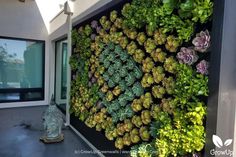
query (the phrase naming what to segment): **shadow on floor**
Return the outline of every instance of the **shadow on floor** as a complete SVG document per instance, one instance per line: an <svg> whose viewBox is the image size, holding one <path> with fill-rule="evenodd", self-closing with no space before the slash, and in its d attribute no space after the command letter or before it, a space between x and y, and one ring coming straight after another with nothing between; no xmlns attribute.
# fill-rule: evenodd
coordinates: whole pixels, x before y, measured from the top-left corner
<svg viewBox="0 0 236 157"><path fill-rule="evenodd" d="M90 147L80 138L72 131L67 128L63 128L63 132L66 139L61 143L55 144L44 144L38 140L43 134L43 129L41 116L46 107L39 107L15 108L13 109L0 109L0 116L1 117L0 124L0 157L98 157L98 155L93 154L89 154L77 153L80 152L91 151Z"/></svg>

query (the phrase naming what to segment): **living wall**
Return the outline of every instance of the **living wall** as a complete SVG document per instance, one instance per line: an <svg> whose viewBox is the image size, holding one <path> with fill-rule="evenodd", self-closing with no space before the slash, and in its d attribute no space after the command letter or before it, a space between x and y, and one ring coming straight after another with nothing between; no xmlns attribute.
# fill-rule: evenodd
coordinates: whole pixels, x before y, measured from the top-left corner
<svg viewBox="0 0 236 157"><path fill-rule="evenodd" d="M157 156L161 157L176 156L200 156L205 142L205 129L204 124L206 112L206 103L208 92L208 77L211 19L213 4L210 0L133 0L124 5L122 9L112 11L109 15L103 16L73 30L72 37L74 50L70 62L72 71L71 100L71 111L82 121L89 127L103 132L108 140L114 141L115 147L119 149L130 149L132 157L148 157Z"/></svg>

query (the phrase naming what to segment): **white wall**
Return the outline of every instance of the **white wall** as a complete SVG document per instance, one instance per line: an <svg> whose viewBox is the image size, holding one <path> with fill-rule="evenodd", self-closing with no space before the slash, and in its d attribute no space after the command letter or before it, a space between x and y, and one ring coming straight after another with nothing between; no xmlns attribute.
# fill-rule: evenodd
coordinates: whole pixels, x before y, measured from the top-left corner
<svg viewBox="0 0 236 157"><path fill-rule="evenodd" d="M49 44L48 32L46 28L43 20L40 13L35 1L31 0L26 0L26 2L22 3L17 0L1 0L0 3L0 36L13 37L19 38L32 39L45 40L46 47L45 52L45 59L46 57L45 64L45 99L44 101L40 101L15 103L0 103L0 108L5 107L23 106L34 105L44 105L48 104L49 73L49 69L47 68L49 65Z"/></svg>
<svg viewBox="0 0 236 157"><path fill-rule="evenodd" d="M55 57L55 41L56 41L67 36L68 30L68 22L67 15L66 15L62 12L56 16L50 23L49 34L49 40L51 41L50 52L52 52L50 58L51 58L50 63L50 75L51 73L50 80L50 95L54 93L54 81L55 77L54 77ZM71 2L69 3L72 8L73 11L72 22L73 25L77 24L78 21L85 17L92 12L110 2L112 1L110 0L76 0L75 2Z"/></svg>

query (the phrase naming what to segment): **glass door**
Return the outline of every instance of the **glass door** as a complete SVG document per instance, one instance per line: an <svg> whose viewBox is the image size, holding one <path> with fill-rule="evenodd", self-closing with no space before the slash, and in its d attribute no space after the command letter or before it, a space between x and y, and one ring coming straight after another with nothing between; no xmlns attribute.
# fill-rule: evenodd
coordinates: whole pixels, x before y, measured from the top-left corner
<svg viewBox="0 0 236 157"><path fill-rule="evenodd" d="M67 40L65 39L66 40L61 40L56 42L56 65L55 69L56 73L55 78L55 101L63 112L66 111L66 104L67 86Z"/></svg>

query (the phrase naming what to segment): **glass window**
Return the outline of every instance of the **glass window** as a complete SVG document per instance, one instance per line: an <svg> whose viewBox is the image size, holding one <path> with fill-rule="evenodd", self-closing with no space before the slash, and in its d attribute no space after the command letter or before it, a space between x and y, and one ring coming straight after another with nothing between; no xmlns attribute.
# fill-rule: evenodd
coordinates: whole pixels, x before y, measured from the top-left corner
<svg viewBox="0 0 236 157"><path fill-rule="evenodd" d="M43 95L44 89L44 42L42 41L26 40L18 39L0 38L0 102L11 101L21 101L36 100L40 100L44 99L44 93Z"/></svg>

